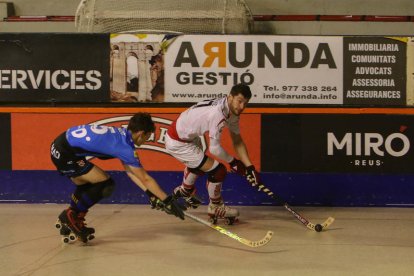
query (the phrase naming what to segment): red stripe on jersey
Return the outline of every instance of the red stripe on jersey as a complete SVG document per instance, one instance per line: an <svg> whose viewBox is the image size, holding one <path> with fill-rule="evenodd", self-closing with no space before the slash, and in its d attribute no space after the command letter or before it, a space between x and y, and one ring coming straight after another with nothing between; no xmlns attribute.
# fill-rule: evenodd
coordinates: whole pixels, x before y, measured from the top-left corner
<svg viewBox="0 0 414 276"><path fill-rule="evenodd" d="M182 142L189 143L192 141L181 140L183 139L179 138L176 128L176 121L174 121L170 126L167 131L167 133L172 139Z"/></svg>

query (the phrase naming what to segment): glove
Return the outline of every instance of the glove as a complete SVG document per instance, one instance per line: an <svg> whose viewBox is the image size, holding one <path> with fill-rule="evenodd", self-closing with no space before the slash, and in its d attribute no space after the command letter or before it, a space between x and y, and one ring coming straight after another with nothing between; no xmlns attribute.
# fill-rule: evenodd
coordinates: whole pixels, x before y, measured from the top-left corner
<svg viewBox="0 0 414 276"><path fill-rule="evenodd" d="M246 175L245 175L248 182L254 187L262 183L261 182L261 181L259 173L256 171L254 166L252 165L247 167L246 168Z"/></svg>
<svg viewBox="0 0 414 276"><path fill-rule="evenodd" d="M246 174L246 168L244 164L239 160L235 158L229 163L231 170L231 171L243 176Z"/></svg>
<svg viewBox="0 0 414 276"><path fill-rule="evenodd" d="M180 204L175 200L173 196L170 195L164 200L161 202L164 204L164 208L163 209L167 214L174 215L177 217L178 217L183 220L184 220L184 212L186 209L185 207Z"/></svg>
<svg viewBox="0 0 414 276"><path fill-rule="evenodd" d="M144 192L148 195L150 204L152 209L161 210L165 209L164 208L164 203L156 196L151 192L152 191L147 190Z"/></svg>

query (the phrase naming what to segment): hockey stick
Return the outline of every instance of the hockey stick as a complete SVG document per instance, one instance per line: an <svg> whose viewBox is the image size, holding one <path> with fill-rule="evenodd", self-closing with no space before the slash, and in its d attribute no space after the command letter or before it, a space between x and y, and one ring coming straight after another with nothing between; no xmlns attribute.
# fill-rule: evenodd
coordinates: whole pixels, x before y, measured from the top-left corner
<svg viewBox="0 0 414 276"><path fill-rule="evenodd" d="M257 241L253 241L240 237L236 234L229 231L219 226L213 224L187 212L184 212L184 215L189 218L195 221L205 225L231 238L236 240L241 243L250 247L260 247L265 245L272 239L273 233L272 231L268 231L264 238L261 238L263 239Z"/></svg>
<svg viewBox="0 0 414 276"><path fill-rule="evenodd" d="M257 186L255 185L252 187L258 187L258 191L262 191L282 205L291 213L304 225L308 228L312 230L318 232L322 232L320 231L325 230L336 220L332 217L327 218L324 223L320 224L315 224L311 222L292 209L288 204L288 203L277 197L275 194L262 184L258 184Z"/></svg>
<svg viewBox="0 0 414 276"><path fill-rule="evenodd" d="M260 247L266 245L271 239L273 235L273 231L268 231L264 238L260 240L256 241L252 241L242 238L235 234L219 226L213 224L209 222L195 216L187 212L184 212L184 215L189 218L195 221L205 225L215 230L236 240L243 244L248 246L251 247ZM140 183L142 182L137 181L137 185L146 192L147 188Z"/></svg>

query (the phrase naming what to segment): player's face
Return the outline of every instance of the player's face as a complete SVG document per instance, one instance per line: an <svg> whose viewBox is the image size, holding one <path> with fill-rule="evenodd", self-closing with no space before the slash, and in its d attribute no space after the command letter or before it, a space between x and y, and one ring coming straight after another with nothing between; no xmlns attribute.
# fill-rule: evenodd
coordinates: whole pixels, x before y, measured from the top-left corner
<svg viewBox="0 0 414 276"><path fill-rule="evenodd" d="M133 137L133 138L135 145L139 146L143 144L148 140L151 135L151 132L145 133L143 132L145 131L140 131L136 133L135 137Z"/></svg>
<svg viewBox="0 0 414 276"><path fill-rule="evenodd" d="M249 99L247 99L241 94L239 94L235 96L229 95L228 100L230 110L234 115L238 116L243 112L249 101Z"/></svg>

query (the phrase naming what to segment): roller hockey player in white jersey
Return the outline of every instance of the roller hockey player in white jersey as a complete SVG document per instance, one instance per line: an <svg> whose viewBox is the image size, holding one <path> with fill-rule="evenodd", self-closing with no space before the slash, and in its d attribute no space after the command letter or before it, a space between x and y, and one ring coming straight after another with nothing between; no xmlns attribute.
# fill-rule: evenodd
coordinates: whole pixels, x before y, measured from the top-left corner
<svg viewBox="0 0 414 276"><path fill-rule="evenodd" d="M185 165L184 175L182 184L174 189L175 198L184 198L187 207L196 208L202 203L196 195L195 180L202 175L207 174L207 186L209 198L208 214L212 223L217 223L217 219L224 219L226 224L233 224L239 215L238 209L225 206L221 193L223 182L227 173L225 165L205 154L201 146L201 136L208 132L210 140L209 152L219 159L229 163L231 170L247 178L250 183L258 180L259 176L251 162L244 142L240 134L239 123L239 116L244 110L252 95L249 86L241 84L233 86L228 96L219 99L207 100L198 103L181 113L177 120L173 122L167 132L165 143L166 151ZM224 126L229 128L234 149L239 159L228 154L221 146L221 136Z"/></svg>
<svg viewBox="0 0 414 276"><path fill-rule="evenodd" d="M150 115L146 113L138 113L131 117L127 128L122 127L118 128L114 127L93 125L82 125L69 128L55 139L51 146L51 160L61 174L70 178L75 185L75 189L71 197L70 207L62 211L55 226L59 229L65 243L79 239L85 243L94 238L95 228L86 227L85 216L91 207L103 199L111 195L115 187L115 183L111 176L93 163L86 159L86 156L92 156L102 159L109 159L116 158L121 161L128 175L135 184L144 189L148 196L152 208L164 211L168 214L184 219L184 207L177 203L172 195L167 196L154 179L143 168L137 154L135 146L141 146L156 129Z"/></svg>

